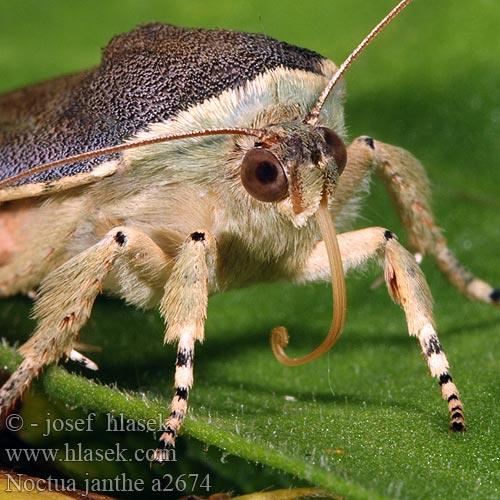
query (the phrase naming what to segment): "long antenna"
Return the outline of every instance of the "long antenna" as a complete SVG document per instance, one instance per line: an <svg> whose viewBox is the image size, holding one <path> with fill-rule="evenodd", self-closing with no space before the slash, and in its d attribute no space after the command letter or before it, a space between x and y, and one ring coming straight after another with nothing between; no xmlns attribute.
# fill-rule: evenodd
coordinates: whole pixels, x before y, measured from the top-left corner
<svg viewBox="0 0 500 500"><path fill-rule="evenodd" d="M359 55L382 30L406 7L410 4L412 0L403 0L387 14L360 43L341 65L321 94L311 111L305 116L304 123L314 125L317 123L319 115L326 101L332 90L349 67L357 58Z"/></svg>
<svg viewBox="0 0 500 500"><path fill-rule="evenodd" d="M0 182L0 189L23 179L52 169L58 166L88 159L138 147L164 142L195 137L213 135L243 135L261 137L263 133L261 130L246 128L238 128L220 128L204 129L157 136L152 138L129 141L125 143L79 154L67 157L34 167L5 179Z"/></svg>

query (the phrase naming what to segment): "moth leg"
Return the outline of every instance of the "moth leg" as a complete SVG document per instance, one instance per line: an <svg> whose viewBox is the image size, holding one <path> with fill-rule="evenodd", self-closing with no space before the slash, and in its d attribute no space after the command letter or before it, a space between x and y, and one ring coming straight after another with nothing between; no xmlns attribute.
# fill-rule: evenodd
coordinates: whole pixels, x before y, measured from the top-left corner
<svg viewBox="0 0 500 500"><path fill-rule="evenodd" d="M341 218L343 213L350 215L357 212L357 209L363 195L369 192L370 181L372 173L376 170L377 162L374 139L367 136L360 136L348 146L346 167L337 184L335 195L330 202L330 207L336 221L342 222ZM383 276L379 276L371 286L371 288L375 288L384 282ZM419 264L422 258L421 254L416 253L415 258Z"/></svg>
<svg viewBox="0 0 500 500"><path fill-rule="evenodd" d="M334 196L329 200L329 204L334 216L334 220L338 221L339 217L342 217L342 213L347 213L349 217L357 213L360 204L361 198L369 192L371 176L375 168L375 159L374 142L372 138L365 136L361 136L350 143L347 149L347 162L344 170L337 183Z"/></svg>
<svg viewBox="0 0 500 500"><path fill-rule="evenodd" d="M374 140L374 151L375 167L394 203L408 235L408 245L411 250L422 255L430 254L447 277L458 289L462 293L471 299L494 304L500 306L500 289L495 289L487 283L476 277L461 264L450 250L440 228L436 226L429 202L430 197L429 182L425 171L421 163L406 150Z"/></svg>
<svg viewBox="0 0 500 500"><path fill-rule="evenodd" d="M128 282L137 283L142 281L147 283L151 282L153 274L161 278L168 266L168 256L147 236L134 228L118 227L108 232L104 238L93 246L69 260L49 274L40 285L40 292L33 309L33 315L37 322L37 327L33 335L19 350L25 359L0 390L0 411L5 410L12 406L27 388L32 380L45 365L57 361L64 356L75 359L80 355L72 349L78 333L88 319L95 299L102 290L104 281L111 271L116 271L118 278L125 277ZM134 291L129 291L128 298L132 295Z"/></svg>
<svg viewBox="0 0 500 500"><path fill-rule="evenodd" d="M74 361L91 370L96 371L99 369L97 365L90 359L74 349L72 349L70 353L69 358L73 361Z"/></svg>
<svg viewBox="0 0 500 500"><path fill-rule="evenodd" d="M158 462L168 461L169 453L169 448L175 446L175 439L179 432L187 412L189 392L193 384L193 374L194 344L196 340L203 341L209 289L215 282L216 243L212 235L205 231L196 231L191 234L183 244L174 264L171 274L165 287L165 293L161 302L160 311L165 320L167 326L165 341L169 343L178 342L174 382L175 394L170 405L170 413L164 424L164 431L154 455L153 461Z"/></svg>
<svg viewBox="0 0 500 500"><path fill-rule="evenodd" d="M393 233L383 228L376 227L340 234L338 239L344 270L359 268L369 261L383 259L384 277L390 295L395 302L402 307L405 313L409 334L418 338L431 375L439 380L442 396L448 403L451 431L465 431L465 424L463 406L456 386L452 380L447 359L437 336L432 309L432 298L426 281L413 255L400 245ZM320 242L316 246L303 270L303 274L296 279L299 281L329 280L329 265L324 243Z"/></svg>

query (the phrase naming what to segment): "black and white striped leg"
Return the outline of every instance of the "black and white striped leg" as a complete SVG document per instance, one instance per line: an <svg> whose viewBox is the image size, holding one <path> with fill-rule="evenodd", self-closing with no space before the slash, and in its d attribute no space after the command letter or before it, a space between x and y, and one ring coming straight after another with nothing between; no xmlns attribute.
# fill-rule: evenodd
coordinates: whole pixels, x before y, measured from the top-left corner
<svg viewBox="0 0 500 500"><path fill-rule="evenodd" d="M465 431L465 422L463 405L459 397L458 390L452 379L449 369L448 362L434 328L431 324L428 324L421 329L418 336L422 351L426 357L427 363L432 376L438 378L443 399L447 400L450 419L450 429L453 431Z"/></svg>
<svg viewBox="0 0 500 500"><path fill-rule="evenodd" d="M448 361L437 336L432 309L432 298L423 274L411 254L398 243L392 233L386 231L384 235L387 241L385 252L385 277L389 292L394 301L400 305L405 312L410 334L417 336L431 375L439 380L442 396L448 403L450 430L455 431L465 431L465 422L463 405L459 397L458 390L450 375Z"/></svg>
<svg viewBox="0 0 500 500"><path fill-rule="evenodd" d="M175 376L175 393L170 406L170 413L164 424L164 431L160 438L158 447L154 454L153 461L158 462L168 461L170 456L169 449L175 446L175 438L179 433L188 410L188 396L193 383L194 344L196 340L203 341L209 288L215 279L215 264L216 250L215 241L211 235L204 231L196 231L189 236L183 245L177 257L170 277L165 288L165 293L161 306L161 312L167 324L166 343L178 342Z"/></svg>
<svg viewBox="0 0 500 500"><path fill-rule="evenodd" d="M188 410L188 403L189 391L193 384L194 337L189 332L182 334L179 340L176 362L175 379L175 393L170 406L170 413L164 424L164 431L161 435L157 450L155 452L153 461L158 462L168 461L170 456L169 449L175 446L175 439L180 430Z"/></svg>
<svg viewBox="0 0 500 500"><path fill-rule="evenodd" d="M443 397L448 403L451 431L465 431L465 424L463 406L460 400L457 388L450 375L448 362L437 336L432 309L432 300L427 283L413 255L400 245L393 233L383 228L374 227L340 234L338 240L345 272L361 266L370 260L384 256L384 277L390 296L404 310L410 335L417 336L431 375L438 379ZM303 273L299 278L302 281L314 281L329 278L328 260L323 242L320 242L312 254Z"/></svg>

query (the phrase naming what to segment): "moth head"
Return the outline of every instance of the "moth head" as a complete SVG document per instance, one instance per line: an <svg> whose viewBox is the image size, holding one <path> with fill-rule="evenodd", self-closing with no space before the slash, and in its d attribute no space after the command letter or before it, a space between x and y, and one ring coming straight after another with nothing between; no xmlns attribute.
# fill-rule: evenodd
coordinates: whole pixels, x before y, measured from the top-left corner
<svg viewBox="0 0 500 500"><path fill-rule="evenodd" d="M275 204L279 212L291 219L295 226L300 227L304 225L310 216L316 213L324 192L333 196L336 184L345 167L347 159L346 148L341 138L333 130L321 126L317 127L301 123L288 123L277 126L269 127L264 136L254 143L252 147L245 152L240 167L240 176L242 185L251 197L261 202Z"/></svg>
<svg viewBox="0 0 500 500"><path fill-rule="evenodd" d="M278 360L287 365L298 365L314 359L330 348L340 336L345 321L346 307L346 293L342 262L334 225L328 207L328 201L334 194L336 185L346 165L347 159L347 152L343 141L336 132L328 128L303 122L291 122L268 127L254 144L245 152L240 164L240 181L248 195L262 204L274 205L275 209L290 220L298 228L315 219L326 251L331 271L334 313L328 334L323 342L312 352L301 358L289 358L284 350L288 342L288 334L284 327L275 328L272 333L271 343L273 351Z"/></svg>

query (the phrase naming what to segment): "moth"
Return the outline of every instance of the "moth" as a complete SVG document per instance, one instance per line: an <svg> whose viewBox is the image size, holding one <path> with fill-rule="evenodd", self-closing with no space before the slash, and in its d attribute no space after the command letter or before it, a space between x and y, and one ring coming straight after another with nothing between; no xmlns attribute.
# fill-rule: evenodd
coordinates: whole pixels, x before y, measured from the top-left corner
<svg viewBox="0 0 500 500"><path fill-rule="evenodd" d="M166 324L165 342L176 344L175 392L154 459L163 462L165 450L173 445L188 411L188 396L193 384L194 342L203 340L208 295L262 281L288 281L296 283L332 280L334 314L328 335L320 346L301 359L289 358L284 349L289 338L283 326L273 330L272 345L277 359L291 366L315 359L333 345L341 333L346 313L345 273L372 261L381 262L389 294L404 310L410 335L417 337L432 376L437 378L449 411L451 430L465 431L464 409L436 331L430 293L414 254L431 255L453 284L471 299L499 305L500 291L470 274L453 255L429 208L428 180L421 164L409 152L363 135L347 145L343 113L344 86L341 76L358 54L411 0L403 0L383 19L339 68L319 54L260 35L220 30L190 29L152 23L111 39L98 67L0 96L0 295L35 292L34 316L38 324L33 336L19 349L25 359L0 390L0 409L7 411L46 365L67 357L94 368L93 363L75 349L76 336L89 317L95 299L103 290L139 307L159 307ZM411 252L405 249L390 230L379 226L337 234L334 227L349 228L373 172L382 179L405 226Z"/></svg>

